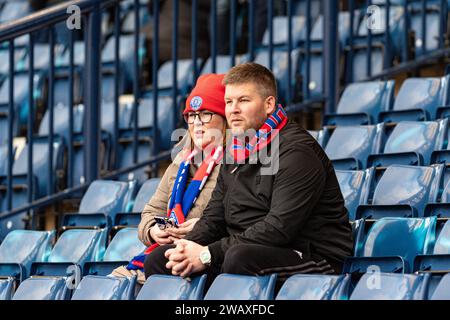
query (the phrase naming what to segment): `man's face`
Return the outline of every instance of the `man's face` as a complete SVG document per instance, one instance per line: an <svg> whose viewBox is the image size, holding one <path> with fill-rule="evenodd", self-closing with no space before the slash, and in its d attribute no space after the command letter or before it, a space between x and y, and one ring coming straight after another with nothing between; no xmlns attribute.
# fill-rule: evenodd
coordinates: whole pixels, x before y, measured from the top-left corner
<svg viewBox="0 0 450 320"><path fill-rule="evenodd" d="M257 90L257 86L252 83L242 83L244 84L226 85L225 96L225 100L226 106L225 111L228 125L234 135L240 135L244 134L246 130L250 129L259 130L269 115L274 111L275 101L275 97L268 97L267 99L263 99Z"/></svg>

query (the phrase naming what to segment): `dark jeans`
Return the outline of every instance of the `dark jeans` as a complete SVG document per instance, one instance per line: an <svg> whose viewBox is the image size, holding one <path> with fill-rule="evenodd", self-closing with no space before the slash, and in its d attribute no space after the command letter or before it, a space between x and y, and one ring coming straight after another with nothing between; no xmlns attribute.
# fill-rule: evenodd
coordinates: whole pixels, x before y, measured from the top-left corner
<svg viewBox="0 0 450 320"><path fill-rule="evenodd" d="M281 248L255 244L242 244L231 247L226 253L222 265L212 265L201 274L207 273L206 291L214 279L220 273L224 273L248 275L265 275L274 273L278 273L278 288L289 276L299 273L306 273L335 274L336 272L325 259L316 256L310 257L302 257L300 253L291 249ZM175 245L165 245L157 248L147 256L144 265L146 279L153 274L165 274L170 275L172 271L165 267L168 260L164 255L165 251L175 247ZM200 274L192 274L193 277L200 275Z"/></svg>

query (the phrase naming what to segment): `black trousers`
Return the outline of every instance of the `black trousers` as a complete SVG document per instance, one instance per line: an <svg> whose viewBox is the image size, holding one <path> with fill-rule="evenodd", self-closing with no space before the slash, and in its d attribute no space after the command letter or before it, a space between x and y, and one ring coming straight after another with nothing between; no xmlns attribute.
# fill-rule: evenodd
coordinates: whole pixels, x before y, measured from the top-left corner
<svg viewBox="0 0 450 320"><path fill-rule="evenodd" d="M207 274L206 289L210 286L216 276L220 273L224 273L248 275L266 275L274 273L278 273L278 278L277 289L291 275L302 273L327 274L334 274L338 272L324 259L318 256L304 257L301 253L291 249L281 248L255 244L241 244L231 247L226 253L222 265L212 265L200 274ZM165 265L169 260L163 255L167 250L175 247L175 245L165 245L157 248L150 254L147 257L144 263L145 274L146 278L154 274L171 274L171 270L167 269ZM193 277L200 275L194 273Z"/></svg>

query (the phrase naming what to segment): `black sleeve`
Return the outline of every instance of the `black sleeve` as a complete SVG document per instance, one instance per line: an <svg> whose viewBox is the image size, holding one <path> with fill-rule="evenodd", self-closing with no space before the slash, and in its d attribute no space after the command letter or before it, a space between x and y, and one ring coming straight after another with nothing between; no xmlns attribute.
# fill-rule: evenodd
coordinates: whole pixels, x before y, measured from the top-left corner
<svg viewBox="0 0 450 320"><path fill-rule="evenodd" d="M218 240L228 235L225 222L223 202L224 195L222 171L223 171L223 164L218 176L216 185L212 193L211 198L202 215L198 222L194 226L193 230L186 235L186 239L190 240L202 245L206 245Z"/></svg>
<svg viewBox="0 0 450 320"><path fill-rule="evenodd" d="M321 162L313 150L306 146L302 149L287 150L279 155L279 169L275 176L273 188L271 207L269 212L264 219L256 223L241 233L226 237L213 243L208 246L212 256L212 263L217 264L222 264L225 253L231 246L239 244L260 244L281 247L288 245L295 238L312 212L320 197L324 188L326 180L326 172Z"/></svg>

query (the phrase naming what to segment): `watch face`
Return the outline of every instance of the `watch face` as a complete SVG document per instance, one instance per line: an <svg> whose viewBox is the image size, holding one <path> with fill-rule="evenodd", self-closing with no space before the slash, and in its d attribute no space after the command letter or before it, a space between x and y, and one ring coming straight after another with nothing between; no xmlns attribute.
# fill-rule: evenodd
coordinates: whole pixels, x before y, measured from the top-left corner
<svg viewBox="0 0 450 320"><path fill-rule="evenodd" d="M199 257L201 262L204 264L209 264L211 260L211 256L209 251L205 250L200 253L200 257Z"/></svg>

